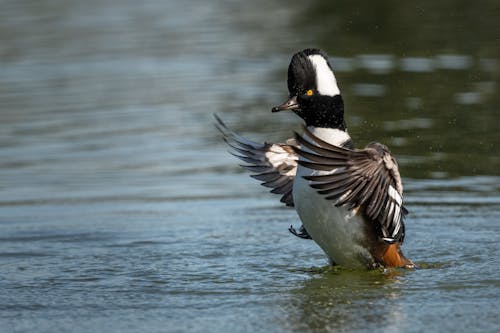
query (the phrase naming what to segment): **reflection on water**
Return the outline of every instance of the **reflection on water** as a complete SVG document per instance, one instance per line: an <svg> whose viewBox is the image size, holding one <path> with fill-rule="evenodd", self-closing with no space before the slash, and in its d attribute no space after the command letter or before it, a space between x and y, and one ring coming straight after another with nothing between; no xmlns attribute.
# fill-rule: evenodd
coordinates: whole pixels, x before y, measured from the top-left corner
<svg viewBox="0 0 500 333"><path fill-rule="evenodd" d="M316 332L349 331L359 330L368 327L383 327L397 330L403 328L406 314L400 309L401 305L398 301L401 292L397 277L405 272L395 271L383 274L379 271L367 272L342 270L338 271L330 270L305 281L302 287L292 292L286 311L288 315L284 324L289 326L292 331L305 331L312 330Z"/></svg>
<svg viewBox="0 0 500 333"><path fill-rule="evenodd" d="M499 324L497 316L500 200L498 119L500 58L498 39L500 9L495 1L479 0L472 5L455 1L378 2L322 1L120 1L3 0L0 21L0 327L7 331L187 331L192 332L319 331L420 331L426 329L437 331L496 331ZM346 104L346 118L350 133L359 147L375 139L388 144L400 163L409 211L405 252L415 261L431 268L390 276L379 272L309 271L302 267L323 267L327 261L314 243L298 240L288 234L287 225L298 223L296 213L286 209L242 172L226 150L212 125L215 111L235 129L257 140L284 140L300 125L294 114L271 114L270 107L286 98L286 69L292 53L306 47L320 47L329 52Z"/></svg>

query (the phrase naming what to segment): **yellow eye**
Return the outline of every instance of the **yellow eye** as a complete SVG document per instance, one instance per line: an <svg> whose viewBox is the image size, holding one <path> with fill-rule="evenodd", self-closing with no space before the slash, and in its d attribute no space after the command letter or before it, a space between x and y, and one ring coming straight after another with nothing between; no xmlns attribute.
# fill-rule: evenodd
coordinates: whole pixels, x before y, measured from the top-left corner
<svg viewBox="0 0 500 333"><path fill-rule="evenodd" d="M307 90L306 95L308 96L312 96L314 92L312 91L314 90L311 89Z"/></svg>

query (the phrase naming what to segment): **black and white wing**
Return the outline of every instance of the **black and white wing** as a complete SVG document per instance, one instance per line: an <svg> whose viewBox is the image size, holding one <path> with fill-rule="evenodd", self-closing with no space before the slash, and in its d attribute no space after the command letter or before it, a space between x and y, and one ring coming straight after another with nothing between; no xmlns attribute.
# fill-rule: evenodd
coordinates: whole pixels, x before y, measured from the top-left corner
<svg viewBox="0 0 500 333"><path fill-rule="evenodd" d="M361 210L369 219L375 223L382 239L389 243L402 242L404 238L404 225L403 218L408 212L403 205L402 195L403 191L402 183L396 160L385 145L376 142L368 144L364 149L352 150L332 145L320 139L305 128L304 129L307 139L297 134L296 139L302 148L295 148L296 153L302 157L297 163L311 169L331 172L305 177L312 184L309 184L328 200L332 200L336 206L344 206L351 210Z"/></svg>
<svg viewBox="0 0 500 333"><path fill-rule="evenodd" d="M293 185L293 180L296 174L298 156L295 152L292 147L295 141L290 139L287 144L271 143L267 143L261 144L247 139L235 133L229 129L218 116L214 115L217 121L216 126L223 135L225 141L231 148L230 153L246 163L242 166L255 174L250 176L256 179L262 181L261 185L272 188L271 193L282 194L281 201L288 206L294 206L292 193Z"/></svg>

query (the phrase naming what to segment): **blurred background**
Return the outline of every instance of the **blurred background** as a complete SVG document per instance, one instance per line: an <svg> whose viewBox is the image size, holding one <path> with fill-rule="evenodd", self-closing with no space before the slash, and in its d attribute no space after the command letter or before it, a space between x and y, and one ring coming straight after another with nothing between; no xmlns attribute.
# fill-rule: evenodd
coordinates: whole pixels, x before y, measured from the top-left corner
<svg viewBox="0 0 500 333"><path fill-rule="evenodd" d="M404 2L387 0L362 3L347 1L303 1L171 0L123 1L0 0L0 310L0 322L7 331L173 331L352 331L375 330L420 331L424 322L432 330L496 331L500 325L494 307L500 291L499 275L493 270L499 263L500 177L499 137L500 7L495 0L461 1L457 0ZM359 147L375 139L388 145L400 163L410 214L407 221L407 254L427 269L396 275L317 271L328 263L317 246L287 234L289 224L300 225L295 213L280 206L278 199L250 179L229 154L213 125L215 112L233 129L256 141L286 140L301 123L292 113L271 114L270 108L286 98L286 70L293 52L315 46L328 52L344 97L349 132Z"/></svg>

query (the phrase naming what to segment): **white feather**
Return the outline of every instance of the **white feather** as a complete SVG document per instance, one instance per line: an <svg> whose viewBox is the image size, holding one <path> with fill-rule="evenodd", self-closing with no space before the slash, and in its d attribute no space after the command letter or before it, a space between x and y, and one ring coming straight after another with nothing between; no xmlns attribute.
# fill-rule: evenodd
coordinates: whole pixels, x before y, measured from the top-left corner
<svg viewBox="0 0 500 333"><path fill-rule="evenodd" d="M331 144L339 146L351 138L348 133L349 132L338 129L328 128L324 128L309 126L308 128L314 135L323 140Z"/></svg>
<svg viewBox="0 0 500 333"><path fill-rule="evenodd" d="M401 226L401 220L399 219L396 221L398 222L392 234L392 237L395 237L399 231ZM400 206L398 205L397 204L396 209L395 216L399 216L400 210Z"/></svg>
<svg viewBox="0 0 500 333"><path fill-rule="evenodd" d="M394 199L400 206L402 203L402 199L400 195L395 188L391 185L389 185L389 189L388 193L391 198Z"/></svg>

